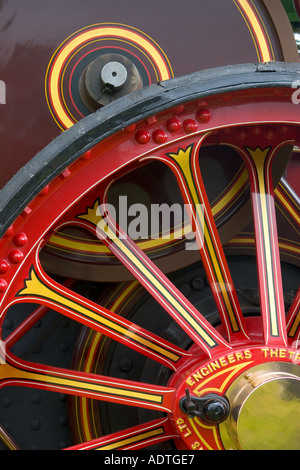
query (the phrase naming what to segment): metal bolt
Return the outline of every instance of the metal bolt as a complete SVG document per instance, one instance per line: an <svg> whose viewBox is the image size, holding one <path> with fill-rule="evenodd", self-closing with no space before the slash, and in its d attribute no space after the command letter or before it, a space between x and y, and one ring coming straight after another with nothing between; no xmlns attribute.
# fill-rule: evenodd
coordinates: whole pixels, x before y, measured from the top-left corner
<svg viewBox="0 0 300 470"><path fill-rule="evenodd" d="M123 358L122 358L119 364L120 369L125 372L130 371L133 365L133 363L131 359L132 358L127 357Z"/></svg>
<svg viewBox="0 0 300 470"><path fill-rule="evenodd" d="M110 62L103 66L101 73L101 79L105 86L105 91L112 93L118 90L123 87L126 82L127 78L127 72L126 67L122 64L118 62Z"/></svg>

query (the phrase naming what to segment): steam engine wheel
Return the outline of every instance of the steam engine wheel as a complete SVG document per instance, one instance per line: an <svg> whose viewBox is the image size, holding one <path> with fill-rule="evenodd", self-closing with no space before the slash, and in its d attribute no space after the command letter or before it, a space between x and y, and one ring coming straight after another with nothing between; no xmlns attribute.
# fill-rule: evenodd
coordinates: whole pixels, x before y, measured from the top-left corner
<svg viewBox="0 0 300 470"><path fill-rule="evenodd" d="M1 423L0 436L4 446L11 448L133 450L146 448L191 450L210 449L299 449L300 354L298 348L300 320L299 269L296 264L281 263L275 213L274 190L284 171L292 147L300 144L299 113L291 98L291 85L297 77L297 68L287 63L225 67L163 82L120 99L82 120L56 139L19 172L3 190L0 211L1 240L0 244L1 350L0 381ZM167 237L162 226L139 237L141 220L134 211L140 202L148 209L158 203L184 208L187 219L173 220ZM252 212L257 260L249 256L226 256L225 244L250 222ZM125 194L130 204L132 218L124 227L124 212L118 210Z"/></svg>

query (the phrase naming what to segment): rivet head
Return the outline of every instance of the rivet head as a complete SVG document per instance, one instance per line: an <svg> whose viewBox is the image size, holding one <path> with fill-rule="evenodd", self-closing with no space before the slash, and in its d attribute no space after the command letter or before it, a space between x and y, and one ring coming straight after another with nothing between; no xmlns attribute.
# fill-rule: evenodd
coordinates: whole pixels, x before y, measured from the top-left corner
<svg viewBox="0 0 300 470"><path fill-rule="evenodd" d="M166 127L168 131L173 133L178 132L181 128L181 123L179 119L177 118L171 118L167 120Z"/></svg>
<svg viewBox="0 0 300 470"><path fill-rule="evenodd" d="M39 419L35 419L35 418L31 420L31 424L30 426L32 430L36 431L40 429L41 425L41 421Z"/></svg>
<svg viewBox="0 0 300 470"><path fill-rule="evenodd" d="M273 140L276 134L275 130L272 128L268 127L267 129L266 127L265 133L265 137L269 140Z"/></svg>
<svg viewBox="0 0 300 470"><path fill-rule="evenodd" d="M279 128L281 133L284 134L288 134L290 131L289 126L285 125L281 125L283 126L279 126L281 127Z"/></svg>
<svg viewBox="0 0 300 470"><path fill-rule="evenodd" d="M10 252L8 256L10 262L14 264L18 264L21 263L24 258L24 256L23 252L17 249L15 249Z"/></svg>
<svg viewBox="0 0 300 470"><path fill-rule="evenodd" d="M210 121L211 117L211 113L209 109L205 108L201 109L199 109L196 114L196 117L199 122L203 123L207 123Z"/></svg>
<svg viewBox="0 0 300 470"><path fill-rule="evenodd" d="M262 126L258 125L254 125L256 126L251 127L251 130L252 134L258 136L262 134L263 130Z"/></svg>
<svg viewBox="0 0 300 470"><path fill-rule="evenodd" d="M13 225L11 225L7 230L4 236L4 238L8 238L8 237L12 236L14 229Z"/></svg>
<svg viewBox="0 0 300 470"><path fill-rule="evenodd" d="M92 153L91 149L87 150L82 156L82 159L85 160L87 160L91 157Z"/></svg>
<svg viewBox="0 0 300 470"><path fill-rule="evenodd" d="M154 131L152 135L153 141L158 144L161 144L166 142L167 140L167 135L162 129L158 129Z"/></svg>
<svg viewBox="0 0 300 470"><path fill-rule="evenodd" d="M135 134L135 138L137 142L138 143L143 145L148 143L150 139L150 133L146 130L140 130Z"/></svg>
<svg viewBox="0 0 300 470"><path fill-rule="evenodd" d="M125 132L129 134L133 133L134 132L136 128L136 124L134 123L132 124L131 124L124 128L124 132Z"/></svg>
<svg viewBox="0 0 300 470"><path fill-rule="evenodd" d="M185 132L190 134L191 133L196 132L198 128L198 124L192 119L188 119L183 122L183 127Z"/></svg>
<svg viewBox="0 0 300 470"><path fill-rule="evenodd" d="M41 197L46 196L49 192L49 185L47 185L40 191L39 196Z"/></svg>
<svg viewBox="0 0 300 470"><path fill-rule="evenodd" d="M9 263L5 260L0 260L0 274L4 274L8 272L10 265L9 267Z"/></svg>
<svg viewBox="0 0 300 470"><path fill-rule="evenodd" d="M248 134L247 129L245 128L238 128L236 132L236 134L237 138L243 141L247 138Z"/></svg>
<svg viewBox="0 0 300 470"><path fill-rule="evenodd" d="M6 290L8 286L6 281L5 280L0 278L0 293L4 293Z"/></svg>
<svg viewBox="0 0 300 470"><path fill-rule="evenodd" d="M27 235L23 232L20 233L15 235L13 239L15 246L20 247L21 247L25 246L28 240Z"/></svg>
<svg viewBox="0 0 300 470"><path fill-rule="evenodd" d="M179 104L181 105L176 106L174 109L175 112L178 113L182 113L184 111L185 107L183 104Z"/></svg>

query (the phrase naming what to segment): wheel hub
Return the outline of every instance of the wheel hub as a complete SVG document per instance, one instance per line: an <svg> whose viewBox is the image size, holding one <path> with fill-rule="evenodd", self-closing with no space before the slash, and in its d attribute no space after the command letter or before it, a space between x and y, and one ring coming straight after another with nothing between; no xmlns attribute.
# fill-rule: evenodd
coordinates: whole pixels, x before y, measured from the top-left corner
<svg viewBox="0 0 300 470"><path fill-rule="evenodd" d="M177 397L174 414L176 428L188 449L218 449L247 450L298 449L299 445L298 439L300 428L300 384L299 355L297 351L287 348L252 348L236 351L200 365L195 362L188 366L173 378L171 384L177 386ZM209 411L209 403L213 405Z"/></svg>
<svg viewBox="0 0 300 470"><path fill-rule="evenodd" d="M108 104L117 99L142 87L141 77L135 65L127 58L119 54L106 54L95 59L86 67L81 76L79 86L80 95L87 108L93 112L99 108Z"/></svg>
<svg viewBox="0 0 300 470"><path fill-rule="evenodd" d="M297 449L300 429L300 410L299 406L300 398L300 386L299 367L292 364L280 363L275 362L252 368L245 374L240 376L229 389L227 395L232 405L232 412L227 422L219 428L225 447L248 450L262 449L267 450L284 449Z"/></svg>

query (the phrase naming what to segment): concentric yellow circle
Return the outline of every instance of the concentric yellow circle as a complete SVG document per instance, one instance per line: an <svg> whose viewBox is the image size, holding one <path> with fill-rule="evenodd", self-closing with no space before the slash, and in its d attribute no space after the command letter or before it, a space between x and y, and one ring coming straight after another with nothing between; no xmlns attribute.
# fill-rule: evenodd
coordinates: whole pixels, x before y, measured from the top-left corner
<svg viewBox="0 0 300 470"><path fill-rule="evenodd" d="M68 108L64 94L63 87L66 67L72 57L79 53L79 58L84 46L92 44L94 48L97 48L96 43L106 41L112 44L116 41L129 45L147 58L148 64L151 64L157 81L161 81L169 79L173 77L172 69L169 61L166 55L159 45L149 36L137 29L126 25L118 24L103 23L89 26L78 31L67 38L56 50L51 59L47 69L45 83L45 91L48 106L53 117L61 129L64 130L72 126L77 120L73 115Z"/></svg>

